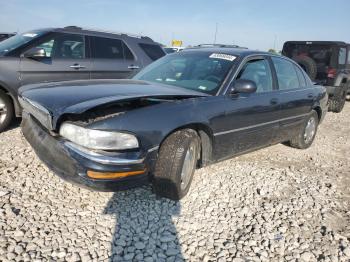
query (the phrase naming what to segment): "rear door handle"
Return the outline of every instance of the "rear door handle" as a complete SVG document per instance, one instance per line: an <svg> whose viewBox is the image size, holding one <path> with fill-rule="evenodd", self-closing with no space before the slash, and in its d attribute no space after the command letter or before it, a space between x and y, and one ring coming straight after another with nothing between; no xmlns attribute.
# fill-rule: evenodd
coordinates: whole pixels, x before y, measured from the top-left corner
<svg viewBox="0 0 350 262"><path fill-rule="evenodd" d="M130 65L129 64L128 69L133 69L131 70L137 69L141 68L140 67L136 65Z"/></svg>
<svg viewBox="0 0 350 262"><path fill-rule="evenodd" d="M272 105L276 105L278 103L278 99L276 98L272 98L270 101L271 106Z"/></svg>
<svg viewBox="0 0 350 262"><path fill-rule="evenodd" d="M86 67L78 64L73 64L75 65L71 65L70 68L75 69L82 69Z"/></svg>

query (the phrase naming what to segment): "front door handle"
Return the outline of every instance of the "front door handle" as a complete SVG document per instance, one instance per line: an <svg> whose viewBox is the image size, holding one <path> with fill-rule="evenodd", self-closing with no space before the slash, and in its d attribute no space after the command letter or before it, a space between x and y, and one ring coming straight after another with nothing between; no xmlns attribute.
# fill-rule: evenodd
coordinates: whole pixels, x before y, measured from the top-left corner
<svg viewBox="0 0 350 262"><path fill-rule="evenodd" d="M270 101L271 106L272 105L276 105L278 103L278 99L276 98L272 98Z"/></svg>
<svg viewBox="0 0 350 262"><path fill-rule="evenodd" d="M86 67L78 64L73 64L75 65L71 65L70 68L75 69L82 69Z"/></svg>
<svg viewBox="0 0 350 262"><path fill-rule="evenodd" d="M314 97L312 93L309 93L307 97L309 98L313 98Z"/></svg>
<svg viewBox="0 0 350 262"><path fill-rule="evenodd" d="M130 65L129 64L128 69L136 70L134 69L139 69L140 67L136 65Z"/></svg>

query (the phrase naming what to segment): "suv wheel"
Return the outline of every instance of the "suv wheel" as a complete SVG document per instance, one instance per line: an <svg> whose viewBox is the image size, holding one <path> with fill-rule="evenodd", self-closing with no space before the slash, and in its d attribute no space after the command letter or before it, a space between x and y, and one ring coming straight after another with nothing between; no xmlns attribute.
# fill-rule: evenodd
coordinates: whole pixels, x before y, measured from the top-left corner
<svg viewBox="0 0 350 262"><path fill-rule="evenodd" d="M183 130L177 131L170 135L163 143L160 149L155 169L153 181L153 187L154 191L157 195L175 200L178 200L185 196L189 190L199 157L200 147L199 138L196 132L191 129L185 129Z"/></svg>
<svg viewBox="0 0 350 262"><path fill-rule="evenodd" d="M0 132L4 131L10 124L12 120L14 117L14 110L12 101L10 97L4 92L0 90Z"/></svg>
<svg viewBox="0 0 350 262"><path fill-rule="evenodd" d="M297 56L299 57L295 57L294 59L304 70L309 76L311 80L315 80L315 79L317 75L317 66L315 61L311 58L307 56Z"/></svg>
<svg viewBox="0 0 350 262"><path fill-rule="evenodd" d="M317 112L313 110L310 115L305 122L302 127L298 134L289 141L289 145L292 147L300 149L305 149L311 146L313 142L316 135L318 126L319 120Z"/></svg>
<svg viewBox="0 0 350 262"><path fill-rule="evenodd" d="M344 107L346 101L347 91L345 87L344 87L342 91L340 93L329 98L329 108L328 110L332 112L339 113L341 112Z"/></svg>

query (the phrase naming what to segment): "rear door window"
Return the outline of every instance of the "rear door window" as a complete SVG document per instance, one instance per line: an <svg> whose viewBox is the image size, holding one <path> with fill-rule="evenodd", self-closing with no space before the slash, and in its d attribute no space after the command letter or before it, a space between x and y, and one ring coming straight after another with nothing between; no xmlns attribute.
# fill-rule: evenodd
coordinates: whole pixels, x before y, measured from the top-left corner
<svg viewBox="0 0 350 262"><path fill-rule="evenodd" d="M91 40L92 58L103 59L134 59L134 57L132 53L122 40L118 39L107 38L97 37L91 37Z"/></svg>
<svg viewBox="0 0 350 262"><path fill-rule="evenodd" d="M280 90L284 90L295 89L300 87L299 80L297 73L297 72L293 63L282 58L272 57L272 60L276 71L278 82L279 88Z"/></svg>
<svg viewBox="0 0 350 262"><path fill-rule="evenodd" d="M347 64L350 65L350 48L348 49L347 60Z"/></svg>
<svg viewBox="0 0 350 262"><path fill-rule="evenodd" d="M139 45L143 51L147 54L148 57L154 61L164 56L165 54L165 53L162 48L158 45L150 44L140 43Z"/></svg>
<svg viewBox="0 0 350 262"><path fill-rule="evenodd" d="M339 51L338 60L338 64L341 65L345 65L346 61L346 48L340 48Z"/></svg>
<svg viewBox="0 0 350 262"><path fill-rule="evenodd" d="M307 86L306 81L304 75L299 67L298 67L294 65L295 69L297 73L300 84L300 86L304 87Z"/></svg>

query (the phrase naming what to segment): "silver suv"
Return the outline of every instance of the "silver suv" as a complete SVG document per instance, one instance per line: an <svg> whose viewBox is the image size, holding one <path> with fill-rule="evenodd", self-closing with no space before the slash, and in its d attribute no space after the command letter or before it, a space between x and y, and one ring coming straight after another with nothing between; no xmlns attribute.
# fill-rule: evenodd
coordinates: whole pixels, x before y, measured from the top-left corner
<svg viewBox="0 0 350 262"><path fill-rule="evenodd" d="M56 81L90 79L119 79L131 77L142 68L166 54L160 45L148 37L140 36L132 36L128 34L106 32L83 29L79 27L70 26L63 28L53 28L35 30L14 36L0 43L0 132L7 128L15 116L21 116L21 109L17 99L17 92L20 86L35 83Z"/></svg>

